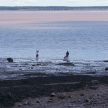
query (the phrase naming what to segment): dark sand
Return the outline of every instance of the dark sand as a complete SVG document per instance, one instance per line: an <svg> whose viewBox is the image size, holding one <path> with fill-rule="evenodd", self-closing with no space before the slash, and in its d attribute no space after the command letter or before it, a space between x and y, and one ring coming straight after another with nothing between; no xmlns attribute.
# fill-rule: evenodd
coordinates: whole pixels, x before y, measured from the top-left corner
<svg viewBox="0 0 108 108"><path fill-rule="evenodd" d="M39 77L36 77L32 78L26 77L26 79L18 80L14 80L0 81L0 108L9 108L7 107L14 108L58 108L91 108L89 107L96 108L107 108L108 104L108 85L107 87L108 81L108 76L98 76L78 75L59 75L61 76L53 75L46 75L44 74ZM99 105L98 106L98 107L95 106Z"/></svg>
<svg viewBox="0 0 108 108"><path fill-rule="evenodd" d="M29 98L22 101L23 102L16 103L14 107L11 108L108 108L108 86L106 85L96 85L92 87L85 87L84 89L78 90L71 92L56 93L52 93L52 95L47 97L33 98Z"/></svg>

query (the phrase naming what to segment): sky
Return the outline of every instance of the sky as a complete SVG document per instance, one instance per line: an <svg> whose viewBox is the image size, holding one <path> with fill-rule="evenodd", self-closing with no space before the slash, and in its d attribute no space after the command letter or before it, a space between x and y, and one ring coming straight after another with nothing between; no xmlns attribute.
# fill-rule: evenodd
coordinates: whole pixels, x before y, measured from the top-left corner
<svg viewBox="0 0 108 108"><path fill-rule="evenodd" d="M0 0L0 6L108 6L108 0Z"/></svg>

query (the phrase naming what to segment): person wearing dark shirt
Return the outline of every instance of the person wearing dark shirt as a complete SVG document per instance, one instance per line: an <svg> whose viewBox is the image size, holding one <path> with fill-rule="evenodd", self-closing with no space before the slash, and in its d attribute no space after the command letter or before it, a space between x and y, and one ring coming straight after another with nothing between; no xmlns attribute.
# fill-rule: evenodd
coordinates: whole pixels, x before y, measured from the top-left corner
<svg viewBox="0 0 108 108"><path fill-rule="evenodd" d="M39 51L37 49L36 54L36 60L38 63L39 59Z"/></svg>
<svg viewBox="0 0 108 108"><path fill-rule="evenodd" d="M67 51L65 56L63 60L63 61L70 62L69 59L69 52Z"/></svg>
<svg viewBox="0 0 108 108"><path fill-rule="evenodd" d="M69 52L67 50L66 55L66 57L69 57Z"/></svg>

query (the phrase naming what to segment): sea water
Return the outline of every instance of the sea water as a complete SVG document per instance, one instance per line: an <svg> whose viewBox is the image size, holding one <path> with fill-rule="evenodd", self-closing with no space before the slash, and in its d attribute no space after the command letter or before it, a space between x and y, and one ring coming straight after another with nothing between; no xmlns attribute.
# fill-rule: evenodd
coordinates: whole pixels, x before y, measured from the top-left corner
<svg viewBox="0 0 108 108"><path fill-rule="evenodd" d="M40 51L40 58L53 59L62 59L65 54L66 51L68 50L70 54L70 59L73 60L77 60L81 59L86 60L99 60L108 59L108 22L66 22L62 23L50 23L42 24L39 26L35 26L35 24L31 25L27 27L26 26L18 27L0 27L0 57L4 57L25 58L35 58L36 49Z"/></svg>
<svg viewBox="0 0 108 108"><path fill-rule="evenodd" d="M61 23L57 22L55 23L48 23L40 24L37 26L36 24L32 24L29 26L20 26L4 27L0 27L0 58L12 57L17 62L10 64L1 62L0 65L0 79L4 79L13 78L21 76L25 74L32 73L40 72L55 73L67 73L96 74L103 74L107 73L104 68L108 67L108 63L101 62L104 60L108 60L108 22L63 22ZM55 64L60 60L62 61L63 57L64 57L67 50L69 51L70 55L69 54L70 61L74 63L75 64L74 68L73 66L60 66ZM35 56L36 50L39 50L39 61L44 61L45 59L48 65L44 66L34 66L35 62Z"/></svg>

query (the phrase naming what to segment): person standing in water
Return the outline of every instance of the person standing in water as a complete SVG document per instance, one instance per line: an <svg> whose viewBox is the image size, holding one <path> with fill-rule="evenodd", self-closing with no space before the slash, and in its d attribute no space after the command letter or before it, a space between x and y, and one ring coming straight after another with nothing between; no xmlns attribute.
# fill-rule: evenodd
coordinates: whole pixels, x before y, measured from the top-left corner
<svg viewBox="0 0 108 108"><path fill-rule="evenodd" d="M40 61L39 60L39 50L37 50L36 53L36 62Z"/></svg>
<svg viewBox="0 0 108 108"><path fill-rule="evenodd" d="M63 61L70 62L69 59L69 52L67 51L65 56L63 60Z"/></svg>

